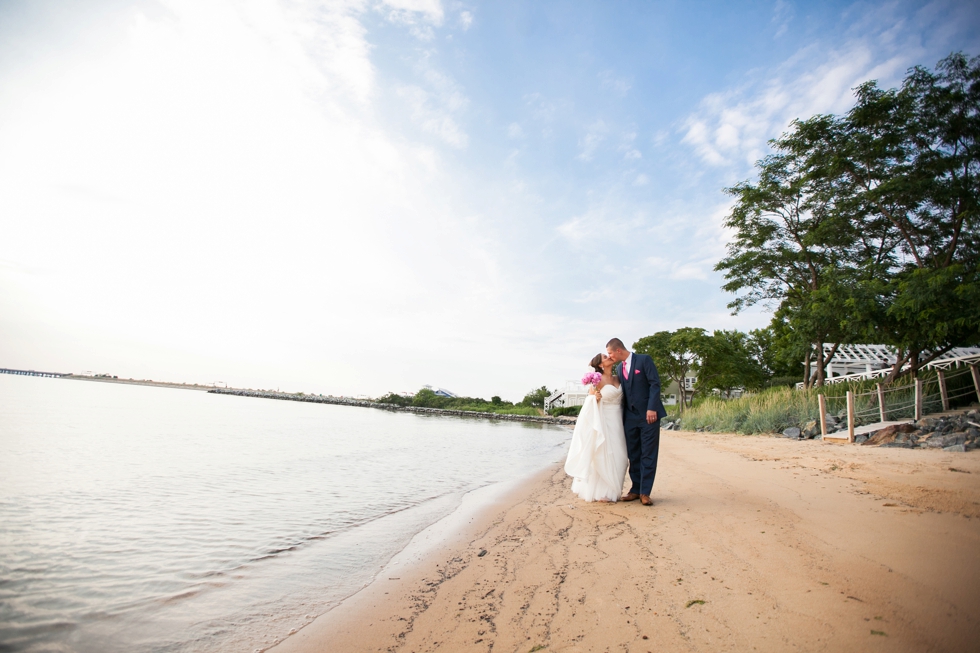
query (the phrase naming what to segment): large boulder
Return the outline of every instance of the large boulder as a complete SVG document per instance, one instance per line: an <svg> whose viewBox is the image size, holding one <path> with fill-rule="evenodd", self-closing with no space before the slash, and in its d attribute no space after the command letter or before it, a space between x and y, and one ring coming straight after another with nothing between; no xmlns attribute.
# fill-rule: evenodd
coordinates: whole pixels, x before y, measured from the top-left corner
<svg viewBox="0 0 980 653"><path fill-rule="evenodd" d="M890 425L871 434L868 440L861 445L868 446L880 445L894 442L899 434L909 434L916 430L914 425L910 424L901 424L897 425ZM907 440L906 436L904 439Z"/></svg>
<svg viewBox="0 0 980 653"><path fill-rule="evenodd" d="M811 420L804 425L802 431L804 437L811 439L821 432L819 424L816 420Z"/></svg>
<svg viewBox="0 0 980 653"><path fill-rule="evenodd" d="M898 430L894 426L889 426L869 434L868 439L863 442L862 445L869 446L879 445L893 442Z"/></svg>
<svg viewBox="0 0 980 653"><path fill-rule="evenodd" d="M785 438L798 439L801 437L801 429L797 427L791 427L786 429L781 433Z"/></svg>

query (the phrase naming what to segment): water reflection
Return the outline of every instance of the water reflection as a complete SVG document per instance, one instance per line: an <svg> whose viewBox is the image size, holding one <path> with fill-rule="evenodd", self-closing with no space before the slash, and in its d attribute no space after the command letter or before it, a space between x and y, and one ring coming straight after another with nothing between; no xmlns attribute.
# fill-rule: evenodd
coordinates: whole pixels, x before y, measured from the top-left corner
<svg viewBox="0 0 980 653"><path fill-rule="evenodd" d="M561 458L568 432L548 425L425 416L356 408L254 399L179 390L0 375L0 651L171 651L263 648L361 586L419 530L455 509L465 492L527 475Z"/></svg>

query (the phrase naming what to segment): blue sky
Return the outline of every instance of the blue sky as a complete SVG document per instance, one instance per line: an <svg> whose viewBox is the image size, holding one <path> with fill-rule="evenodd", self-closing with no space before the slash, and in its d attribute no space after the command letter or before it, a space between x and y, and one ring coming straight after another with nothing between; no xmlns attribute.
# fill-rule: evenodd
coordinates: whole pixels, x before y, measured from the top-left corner
<svg viewBox="0 0 980 653"><path fill-rule="evenodd" d="M967 2L522 2L464 2L432 0L247 1L9 2L0 4L0 255L0 365L349 394L376 394L434 383L465 394L519 399L527 389L576 377L610 336L631 341L659 330L690 326L750 329L769 322L764 311L731 317L719 275L712 271L730 236L721 227L730 202L721 189L751 176L753 163L793 118L847 110L853 87L870 78L895 86L911 64L931 65L954 50L980 55L980 11Z"/></svg>

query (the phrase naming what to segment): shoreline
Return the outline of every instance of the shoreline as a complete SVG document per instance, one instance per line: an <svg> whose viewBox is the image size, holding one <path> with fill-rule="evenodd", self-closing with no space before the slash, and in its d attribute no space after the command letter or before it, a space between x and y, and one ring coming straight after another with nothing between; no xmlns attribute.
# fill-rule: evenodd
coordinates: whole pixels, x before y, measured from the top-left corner
<svg viewBox="0 0 980 653"><path fill-rule="evenodd" d="M235 388L223 388L210 385L102 377L93 377L68 374L56 374L38 373L37 376L77 381L89 381L93 382L203 391L207 393L258 398L370 408L392 411L422 414L489 419L508 421L574 426L577 418L566 416L557 417L522 415L408 406L399 406L392 404L383 404L371 401L328 396L263 391Z"/></svg>
<svg viewBox="0 0 980 653"><path fill-rule="evenodd" d="M379 409L395 412L407 412L421 414L490 419L573 426L577 418L564 416L559 417L522 415L421 407L378 403L371 401L316 395L299 395L290 393L259 391L228 388L208 388L209 393L216 394L257 398L337 405Z"/></svg>
<svg viewBox="0 0 980 653"><path fill-rule="evenodd" d="M453 563L459 563L464 552L479 560L482 549L473 547L473 539L498 524L500 514L524 503L543 485L550 484L557 473L563 474L562 463L556 463L521 480L511 482L488 497L470 496L472 505L462 505L456 511L421 531L381 569L373 581L341 601L335 606L292 635L264 650L269 653L309 653L313 651L349 651L360 650L358 642L365 638L363 618L371 617L369 627L374 625L373 617L380 604L388 604L392 595L396 602L412 605L412 610L428 606L425 601L419 602L419 592L428 593L448 578ZM481 488L469 494L474 495L487 488ZM399 616L395 621L404 622Z"/></svg>
<svg viewBox="0 0 980 653"><path fill-rule="evenodd" d="M980 562L980 455L863 447L834 447L818 442L791 442L765 437L681 432L664 432L653 508L632 503L588 504L574 497L560 464L530 480L417 557L386 566L374 582L269 651L273 653L308 653L332 651L561 651L826 650L954 651L971 649L980 635Z"/></svg>
<svg viewBox="0 0 980 653"><path fill-rule="evenodd" d="M111 378L103 377L90 377L67 374L55 378L78 381L87 381L105 383L146 386L156 387L202 391L208 391L214 389L214 386L208 385L144 380Z"/></svg>

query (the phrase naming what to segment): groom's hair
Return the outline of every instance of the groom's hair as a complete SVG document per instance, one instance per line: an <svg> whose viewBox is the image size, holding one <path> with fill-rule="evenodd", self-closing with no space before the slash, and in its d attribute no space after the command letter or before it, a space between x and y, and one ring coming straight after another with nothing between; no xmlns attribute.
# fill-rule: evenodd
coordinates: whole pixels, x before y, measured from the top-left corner
<svg viewBox="0 0 980 653"><path fill-rule="evenodd" d="M614 350L622 350L626 351L626 348L623 342L618 338L612 338L607 344L607 349L610 348Z"/></svg>

